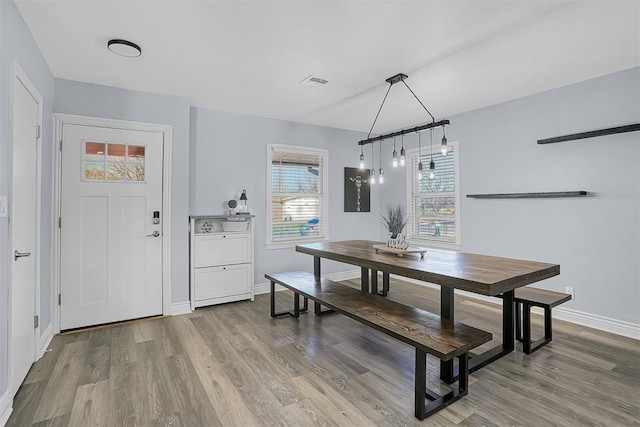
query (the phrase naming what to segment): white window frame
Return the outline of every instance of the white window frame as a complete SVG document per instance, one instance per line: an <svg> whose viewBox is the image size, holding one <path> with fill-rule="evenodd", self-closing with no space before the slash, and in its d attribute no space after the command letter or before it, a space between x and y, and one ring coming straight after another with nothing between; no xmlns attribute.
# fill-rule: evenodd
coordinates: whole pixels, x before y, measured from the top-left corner
<svg viewBox="0 0 640 427"><path fill-rule="evenodd" d="M461 206L460 201L460 183L459 174L460 153L458 141L449 141L448 145L455 153L454 161L455 173L455 230L456 242L445 242L437 239L419 238L411 234L414 222L414 213L411 208L413 185L412 179L418 179L412 175L412 158L419 156L419 148L407 149L406 184L406 195L408 218L409 235L407 237L410 244L422 246L459 250L461 247L461 233L460 210ZM433 154L440 152L441 148L440 143L433 146ZM427 179L429 163L423 163L425 178ZM423 148L422 151L423 156L431 154L429 147Z"/></svg>
<svg viewBox="0 0 640 427"><path fill-rule="evenodd" d="M269 143L267 147L266 198L266 249L278 249L291 248L298 244L325 241L329 241L329 182L328 178L329 172L329 153L327 149L310 147ZM320 196L322 204L322 229L322 235L316 236L298 236L285 239L273 240L272 218L272 162L274 149L295 153L317 155L322 157L322 192Z"/></svg>

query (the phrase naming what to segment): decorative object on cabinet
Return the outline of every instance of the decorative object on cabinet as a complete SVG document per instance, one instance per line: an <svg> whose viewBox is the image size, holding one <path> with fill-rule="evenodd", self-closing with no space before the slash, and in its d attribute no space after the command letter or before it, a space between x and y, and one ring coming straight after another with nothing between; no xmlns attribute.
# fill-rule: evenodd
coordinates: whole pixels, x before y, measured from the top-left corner
<svg viewBox="0 0 640 427"><path fill-rule="evenodd" d="M254 300L253 285L254 278L253 249L254 242L253 223L253 216L248 214L240 216L236 215L231 216L227 215L194 216L190 217L190 293L191 309L204 306L242 300Z"/></svg>
<svg viewBox="0 0 640 427"><path fill-rule="evenodd" d="M248 207L247 203L248 201L246 193L246 190L243 189L239 199L238 206L238 210L237 214L244 215L248 215L249 213Z"/></svg>
<svg viewBox="0 0 640 427"><path fill-rule="evenodd" d="M595 137L629 132L640 131L640 123L634 123L634 124L619 126L572 134L538 140L536 144L548 144Z"/></svg>
<svg viewBox="0 0 640 427"><path fill-rule="evenodd" d="M579 191L545 192L514 193L479 194L468 194L466 198L491 199L502 199L525 198L552 198L575 197L584 197L590 194L586 191L581 190Z"/></svg>

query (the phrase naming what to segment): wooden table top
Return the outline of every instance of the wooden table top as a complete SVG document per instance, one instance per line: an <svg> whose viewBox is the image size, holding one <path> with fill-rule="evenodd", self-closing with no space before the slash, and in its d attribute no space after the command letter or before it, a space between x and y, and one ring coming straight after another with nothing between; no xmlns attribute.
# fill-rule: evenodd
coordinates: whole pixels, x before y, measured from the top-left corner
<svg viewBox="0 0 640 427"><path fill-rule="evenodd" d="M351 241L326 242L297 245L295 251L320 257L436 284L460 289L485 295L494 296L539 281L555 276L560 274L560 266L556 264L481 255L448 250L428 248L423 260L419 255L407 255L400 257L391 253L375 252L373 245L381 242L365 240L349 240Z"/></svg>

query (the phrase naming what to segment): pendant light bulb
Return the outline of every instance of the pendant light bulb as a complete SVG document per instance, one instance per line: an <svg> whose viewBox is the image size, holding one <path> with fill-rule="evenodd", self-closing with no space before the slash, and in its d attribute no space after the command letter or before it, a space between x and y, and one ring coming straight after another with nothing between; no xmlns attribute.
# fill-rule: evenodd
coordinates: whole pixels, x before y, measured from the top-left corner
<svg viewBox="0 0 640 427"><path fill-rule="evenodd" d="M431 180L435 179L436 175L435 170L435 164L432 159L430 162L429 169L429 179Z"/></svg>
<svg viewBox="0 0 640 427"><path fill-rule="evenodd" d="M360 157L360 161L359 166L360 170L364 170L365 166L365 159L364 154L361 154Z"/></svg>
<svg viewBox="0 0 640 427"><path fill-rule="evenodd" d="M370 171L370 176L369 181L371 185L372 185L376 183L375 173L375 169L372 168Z"/></svg>
<svg viewBox="0 0 640 427"><path fill-rule="evenodd" d="M443 136L441 142L441 152L442 156L446 156L448 153L447 139L445 134L444 127L443 125Z"/></svg>
<svg viewBox="0 0 640 427"><path fill-rule="evenodd" d="M394 168L398 167L398 157L396 149L396 145L395 136L393 140L394 142L394 149L392 155L392 165Z"/></svg>
<svg viewBox="0 0 640 427"><path fill-rule="evenodd" d="M400 159L399 163L401 167L404 167L406 162L406 155L405 150L403 144L403 136L405 135L402 135L402 144L400 154Z"/></svg>
<svg viewBox="0 0 640 427"><path fill-rule="evenodd" d="M418 172L417 177L418 175L418 181L421 181L423 178L423 166L421 160L418 164Z"/></svg>
<svg viewBox="0 0 640 427"><path fill-rule="evenodd" d="M379 184L383 184L384 182L384 171L381 167L379 170L379 176L378 180Z"/></svg>

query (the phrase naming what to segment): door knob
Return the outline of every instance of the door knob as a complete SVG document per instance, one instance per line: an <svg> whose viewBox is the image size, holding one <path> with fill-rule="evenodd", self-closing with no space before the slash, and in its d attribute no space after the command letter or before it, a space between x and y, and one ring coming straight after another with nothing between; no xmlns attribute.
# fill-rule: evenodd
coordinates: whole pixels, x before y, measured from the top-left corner
<svg viewBox="0 0 640 427"><path fill-rule="evenodd" d="M147 235L147 237L158 237L160 236L160 232L156 230L157 231L155 231L151 234Z"/></svg>
<svg viewBox="0 0 640 427"><path fill-rule="evenodd" d="M23 257L27 257L31 255L31 252L20 252L16 250L15 249L14 256L14 260L18 260L18 259Z"/></svg>

